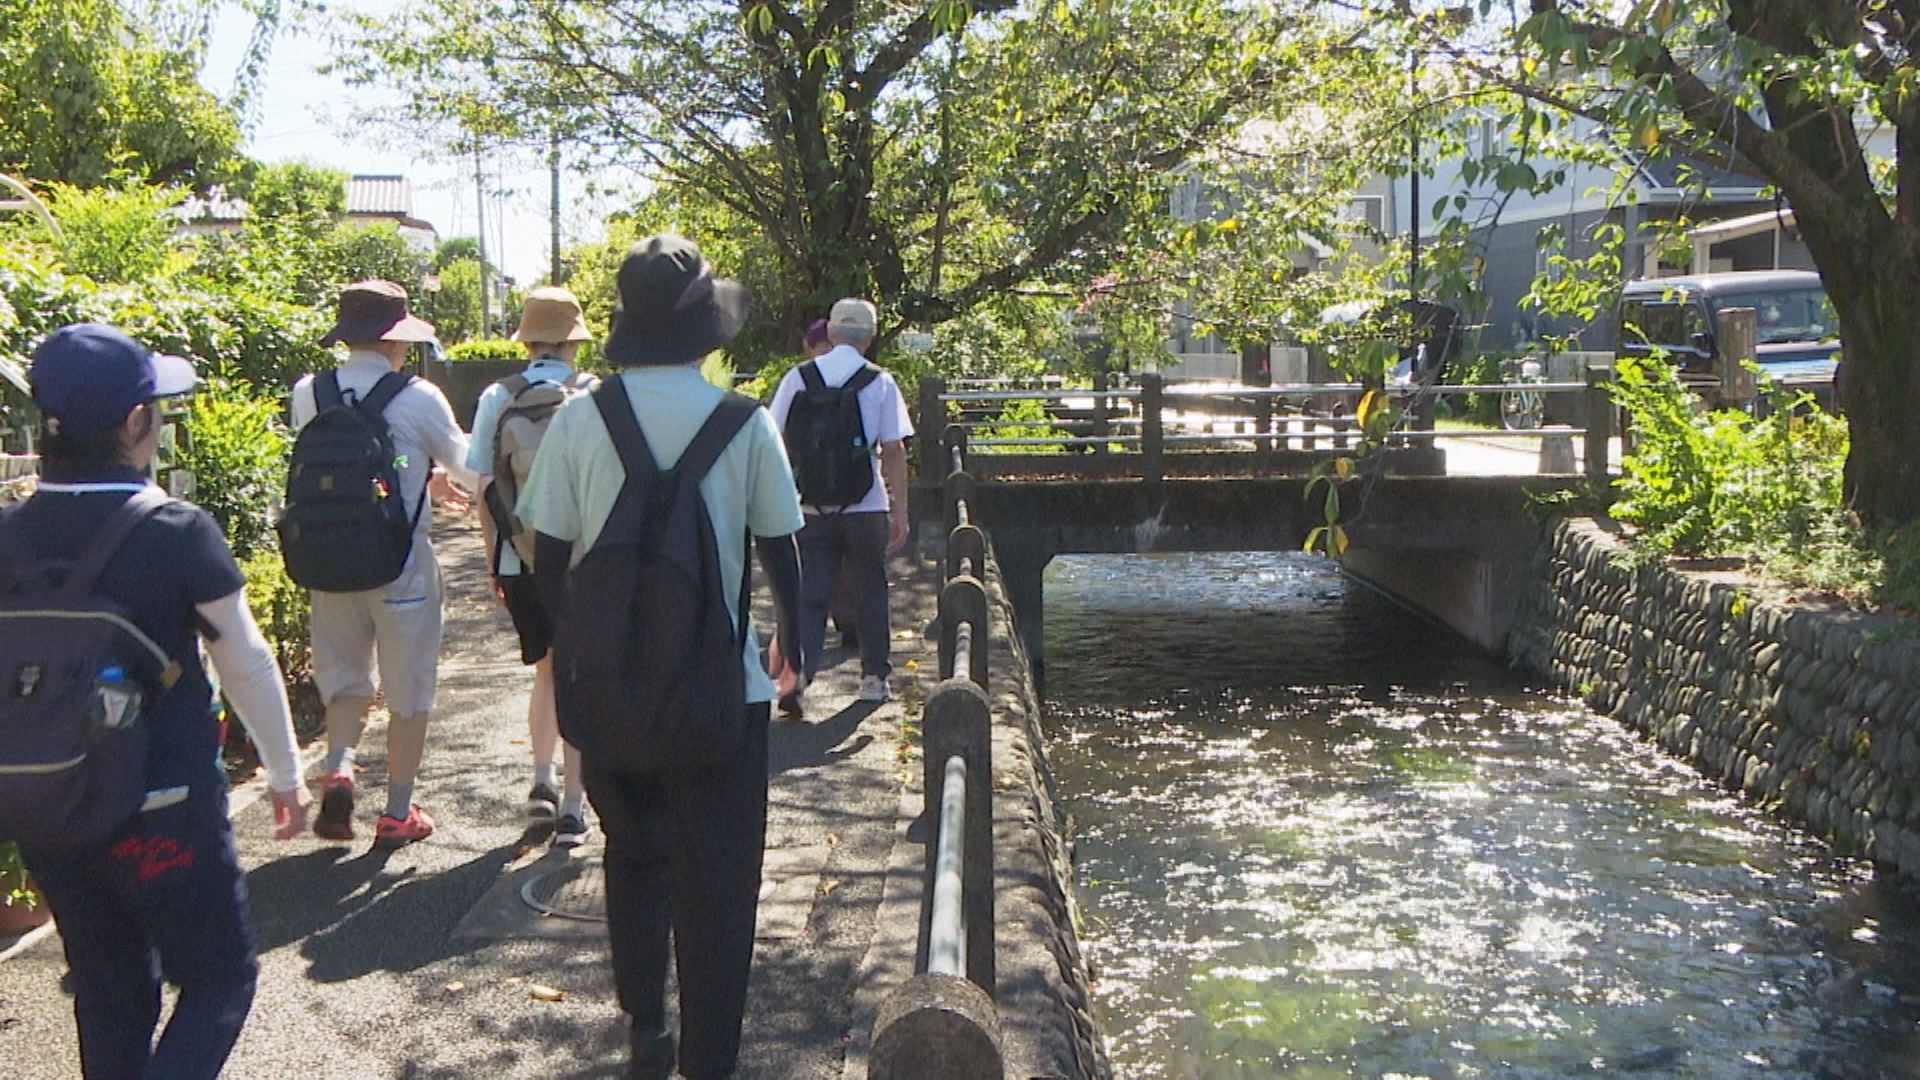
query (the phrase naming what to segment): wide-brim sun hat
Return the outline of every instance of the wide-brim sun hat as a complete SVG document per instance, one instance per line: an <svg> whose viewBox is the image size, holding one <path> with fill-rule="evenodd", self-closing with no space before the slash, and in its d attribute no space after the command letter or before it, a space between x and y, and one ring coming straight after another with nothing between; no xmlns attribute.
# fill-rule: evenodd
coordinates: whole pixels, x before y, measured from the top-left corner
<svg viewBox="0 0 1920 1080"><path fill-rule="evenodd" d="M514 342L555 343L592 340L592 335L586 324L581 306L572 291L556 286L542 286L531 291L524 302L520 323L511 336Z"/></svg>
<svg viewBox="0 0 1920 1080"><path fill-rule="evenodd" d="M717 278L692 242L672 234L659 234L633 245L623 260L617 275L618 300L603 351L610 362L623 366L682 364L697 360L731 342L747 319L749 291L738 282Z"/></svg>
<svg viewBox="0 0 1920 1080"><path fill-rule="evenodd" d="M335 324L318 342L324 347L340 343L382 341L425 342L436 340L436 331L432 324L409 313L407 292L400 286L389 281L375 279L355 283L344 288L340 296Z"/></svg>
<svg viewBox="0 0 1920 1080"><path fill-rule="evenodd" d="M123 423L134 408L146 402L191 393L199 383L192 364L182 357L152 352L117 328L96 322L64 326L47 337L33 352L29 378L33 399L42 412L50 434L86 435Z"/></svg>

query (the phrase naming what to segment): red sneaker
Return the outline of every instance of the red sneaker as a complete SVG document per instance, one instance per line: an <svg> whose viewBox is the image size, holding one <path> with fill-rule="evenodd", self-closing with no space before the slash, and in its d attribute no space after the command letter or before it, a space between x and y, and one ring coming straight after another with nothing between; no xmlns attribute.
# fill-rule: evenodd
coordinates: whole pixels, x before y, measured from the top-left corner
<svg viewBox="0 0 1920 1080"><path fill-rule="evenodd" d="M349 841L354 837L352 821L354 807L355 787L351 777L335 773L325 778L319 811L313 821L313 832L324 840Z"/></svg>
<svg viewBox="0 0 1920 1080"><path fill-rule="evenodd" d="M410 805L409 815L403 820L382 813L377 820L374 847L384 849L398 848L431 836L434 830L434 822L424 809L417 805Z"/></svg>

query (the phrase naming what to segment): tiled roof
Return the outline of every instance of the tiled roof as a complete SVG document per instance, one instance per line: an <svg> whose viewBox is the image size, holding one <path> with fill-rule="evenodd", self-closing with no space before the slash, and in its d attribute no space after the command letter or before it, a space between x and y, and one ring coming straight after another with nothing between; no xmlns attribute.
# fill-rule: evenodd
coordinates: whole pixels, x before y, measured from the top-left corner
<svg viewBox="0 0 1920 1080"><path fill-rule="evenodd" d="M410 217L412 213L410 185L402 176L354 176L348 182L346 204L347 213L352 214Z"/></svg>

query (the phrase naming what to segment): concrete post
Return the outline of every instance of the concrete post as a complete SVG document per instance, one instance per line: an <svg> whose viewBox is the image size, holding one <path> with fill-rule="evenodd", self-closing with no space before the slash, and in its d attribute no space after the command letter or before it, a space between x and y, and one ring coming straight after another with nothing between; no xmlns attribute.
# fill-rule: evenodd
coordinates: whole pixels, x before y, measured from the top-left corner
<svg viewBox="0 0 1920 1080"><path fill-rule="evenodd" d="M1003 1080L1005 1073L998 1016L990 996L969 981L948 976L921 974L911 979L884 1002L876 1019L867 1073L871 1080Z"/></svg>
<svg viewBox="0 0 1920 1080"><path fill-rule="evenodd" d="M964 464L970 451L967 429L956 423L945 426L943 458L934 474L943 477L953 470L953 452L957 449Z"/></svg>
<svg viewBox="0 0 1920 1080"><path fill-rule="evenodd" d="M1538 455L1537 472L1542 475L1566 475L1576 473L1574 449L1570 426L1563 424L1550 424L1543 427Z"/></svg>
<svg viewBox="0 0 1920 1080"><path fill-rule="evenodd" d="M923 434L920 451L919 475L925 480L944 476L948 470L947 446L944 436L948 426L943 403L939 400L945 389L944 380L936 376L925 376L918 381L918 412L916 430Z"/></svg>
<svg viewBox="0 0 1920 1080"><path fill-rule="evenodd" d="M983 531L976 525L957 526L950 534L946 545L945 578L949 579L965 575L984 580L985 570L986 537Z"/></svg>
<svg viewBox="0 0 1920 1080"><path fill-rule="evenodd" d="M959 507L963 502L967 505L969 518L968 523L972 523L977 511L976 484L974 477L965 471L947 475L944 486L943 530L949 534L962 523L959 518Z"/></svg>
<svg viewBox="0 0 1920 1080"><path fill-rule="evenodd" d="M1164 479L1164 431L1163 402L1164 380L1159 373L1145 373L1140 376L1141 388L1143 474L1146 481L1156 483Z"/></svg>
<svg viewBox="0 0 1920 1080"><path fill-rule="evenodd" d="M1751 308L1729 308L1718 311L1719 336L1715 348L1719 380L1720 404L1740 408L1748 407L1759 394L1756 374L1747 366L1757 359L1755 311Z"/></svg>
<svg viewBox="0 0 1920 1080"><path fill-rule="evenodd" d="M963 883L963 904L966 926L966 973L968 980L992 996L996 988L994 866L990 705L985 688L965 678L952 678L939 683L926 701L923 717L924 808L927 824L937 827L948 758L959 754L967 765ZM916 971L926 967L934 881L933 860L927 858ZM975 649L982 656L986 653L984 634ZM936 837L927 838L929 853L935 848Z"/></svg>
<svg viewBox="0 0 1920 1080"><path fill-rule="evenodd" d="M1586 475L1596 487L1604 488L1609 481L1610 467L1609 450L1615 407L1610 394L1611 369L1590 363L1585 372L1587 417L1585 442L1586 462Z"/></svg>
<svg viewBox="0 0 1920 1080"><path fill-rule="evenodd" d="M939 646L940 674L942 678L970 678L984 689L988 684L988 645L991 631L985 588L979 579L962 575L948 580L940 593L939 608L940 635ZM963 623L969 623L974 627L971 654L970 671L963 673L954 670L958 627Z"/></svg>

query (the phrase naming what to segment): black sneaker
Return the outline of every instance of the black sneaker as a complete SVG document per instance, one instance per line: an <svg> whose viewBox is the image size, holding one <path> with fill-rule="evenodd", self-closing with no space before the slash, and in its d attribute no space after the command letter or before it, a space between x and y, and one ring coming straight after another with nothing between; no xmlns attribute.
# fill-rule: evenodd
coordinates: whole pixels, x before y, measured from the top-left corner
<svg viewBox="0 0 1920 1080"><path fill-rule="evenodd" d="M555 829L552 841L554 847L565 849L577 848L585 843L593 830L581 814L568 813L559 816Z"/></svg>
<svg viewBox="0 0 1920 1080"><path fill-rule="evenodd" d="M525 805L526 816L535 821L550 821L557 815L559 796L552 786L541 782L536 782L531 787Z"/></svg>
<svg viewBox="0 0 1920 1080"><path fill-rule="evenodd" d="M779 696L777 704L778 719L789 721L796 721L802 719L804 714L803 696L804 690L794 690Z"/></svg>

